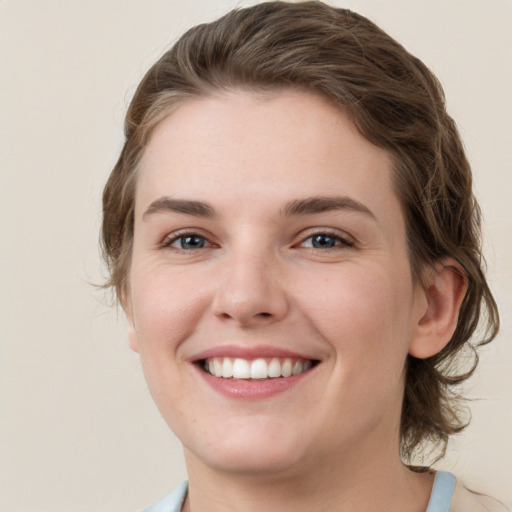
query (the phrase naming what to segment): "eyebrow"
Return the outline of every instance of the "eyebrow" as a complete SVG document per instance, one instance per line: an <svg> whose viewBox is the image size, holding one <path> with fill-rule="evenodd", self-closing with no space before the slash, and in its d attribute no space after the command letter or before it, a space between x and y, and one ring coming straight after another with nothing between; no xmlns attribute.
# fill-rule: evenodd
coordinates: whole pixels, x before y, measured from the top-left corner
<svg viewBox="0 0 512 512"><path fill-rule="evenodd" d="M335 210L347 210L364 214L374 219L374 215L363 203L346 196L315 196L302 199L293 200L286 204L281 214L287 217L322 213ZM206 202L171 198L172 197L164 196L151 203L144 213L142 217L144 221L150 216L159 213L169 212L207 218L215 218L217 214L213 206Z"/></svg>
<svg viewBox="0 0 512 512"><path fill-rule="evenodd" d="M283 210L283 216L290 216L314 214L337 210L347 210L367 215L375 220L376 218L369 208L362 203L347 196L315 196L302 199L294 200L288 203Z"/></svg>
<svg viewBox="0 0 512 512"><path fill-rule="evenodd" d="M143 214L142 219L145 221L148 217L157 213L170 212L178 213L195 216L209 218L215 217L216 215L215 209L209 204L205 202L179 199L175 199L167 196L164 196L152 202Z"/></svg>

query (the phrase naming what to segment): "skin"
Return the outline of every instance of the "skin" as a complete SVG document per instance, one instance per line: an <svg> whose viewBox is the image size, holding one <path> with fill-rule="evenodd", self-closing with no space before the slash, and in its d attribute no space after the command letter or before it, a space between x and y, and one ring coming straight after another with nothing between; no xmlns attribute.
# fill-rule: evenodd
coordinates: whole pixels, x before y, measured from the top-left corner
<svg viewBox="0 0 512 512"><path fill-rule="evenodd" d="M308 93L287 90L263 94L233 91L185 102L155 128L143 157L137 182L133 254L125 307L130 327L130 346L139 353L148 386L165 420L183 443L190 484L186 510L216 511L426 510L433 475L410 473L399 460L399 424L404 385L404 365L408 353L424 358L439 351L452 335L464 286L445 263L425 275L426 287L412 280L408 258L404 216L392 184L390 155L363 138L349 120L319 97ZM226 345L258 350L262 345L288 350L318 362L297 384L271 397L240 400L223 395L206 383L196 363L198 354L213 347L221 351ZM312 197L345 198L342 206L290 213L291 204ZM170 206L168 199L205 203L215 214L208 216ZM181 248L185 235L194 234L204 246ZM318 234L327 234L334 247L314 247Z"/></svg>

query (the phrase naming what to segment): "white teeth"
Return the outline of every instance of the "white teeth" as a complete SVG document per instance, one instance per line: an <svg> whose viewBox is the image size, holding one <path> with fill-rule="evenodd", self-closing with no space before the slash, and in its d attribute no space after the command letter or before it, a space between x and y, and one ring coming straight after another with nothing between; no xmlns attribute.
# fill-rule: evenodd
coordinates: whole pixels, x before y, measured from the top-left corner
<svg viewBox="0 0 512 512"><path fill-rule="evenodd" d="M281 364L278 358L272 358L268 366L268 377L272 378L276 378L281 376Z"/></svg>
<svg viewBox="0 0 512 512"><path fill-rule="evenodd" d="M250 377L253 379L263 379L267 378L268 374L268 369L266 361L263 359L257 359L251 362L250 369Z"/></svg>
<svg viewBox="0 0 512 512"><path fill-rule="evenodd" d="M218 358L214 358L213 361L213 371L209 368L210 373L213 375L221 376L223 372L223 364L222 360Z"/></svg>
<svg viewBox="0 0 512 512"><path fill-rule="evenodd" d="M289 358L281 359L277 358L267 359L261 358L250 361L242 358L216 357L205 361L204 370L216 377L240 379L261 379L287 377L294 375L298 375L308 370L312 365L312 361L306 360L293 360Z"/></svg>
<svg viewBox="0 0 512 512"><path fill-rule="evenodd" d="M281 372L283 377L288 377L292 375L292 363L290 359L285 359L282 365L282 368Z"/></svg>
<svg viewBox="0 0 512 512"><path fill-rule="evenodd" d="M303 369L303 365L302 362L298 361L297 361L293 364L292 371L292 375L296 375L302 373Z"/></svg>
<svg viewBox="0 0 512 512"><path fill-rule="evenodd" d="M233 363L233 378L238 379L247 379L251 377L251 371L250 364L247 360L236 358Z"/></svg>
<svg viewBox="0 0 512 512"><path fill-rule="evenodd" d="M220 375L216 374L216 376L221 376L224 378L229 378L233 377L233 364L232 360L228 358L224 358L223 362L222 363L222 374ZM214 365L214 370L215 368L215 363Z"/></svg>

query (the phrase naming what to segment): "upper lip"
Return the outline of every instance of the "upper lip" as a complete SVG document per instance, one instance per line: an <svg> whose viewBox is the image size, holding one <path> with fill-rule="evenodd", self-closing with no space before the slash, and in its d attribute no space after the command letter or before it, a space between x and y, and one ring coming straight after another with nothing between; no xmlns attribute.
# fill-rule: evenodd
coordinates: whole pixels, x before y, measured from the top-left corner
<svg viewBox="0 0 512 512"><path fill-rule="evenodd" d="M306 354L269 345L244 346L238 345L223 345L209 348L194 355L189 359L194 362L217 357L228 357L252 360L260 358L288 358L310 360L314 360L318 359Z"/></svg>

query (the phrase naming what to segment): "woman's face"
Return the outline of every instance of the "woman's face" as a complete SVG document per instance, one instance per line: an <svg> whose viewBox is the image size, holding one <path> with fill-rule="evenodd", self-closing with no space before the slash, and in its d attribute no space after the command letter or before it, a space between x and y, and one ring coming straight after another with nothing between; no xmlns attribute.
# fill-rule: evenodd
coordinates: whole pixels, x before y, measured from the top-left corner
<svg viewBox="0 0 512 512"><path fill-rule="evenodd" d="M144 153L137 182L134 241L127 306L131 346L139 352L149 388L165 420L184 445L187 462L234 473L263 474L327 466L325 461L349 460L355 453L359 459L391 446L398 453L400 411L404 384L403 369L409 346L426 306L423 290L412 282L407 251L404 218L392 185L390 157L361 136L349 120L321 99L308 93L285 91L262 95L238 91L187 101L157 126Z"/></svg>

